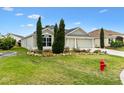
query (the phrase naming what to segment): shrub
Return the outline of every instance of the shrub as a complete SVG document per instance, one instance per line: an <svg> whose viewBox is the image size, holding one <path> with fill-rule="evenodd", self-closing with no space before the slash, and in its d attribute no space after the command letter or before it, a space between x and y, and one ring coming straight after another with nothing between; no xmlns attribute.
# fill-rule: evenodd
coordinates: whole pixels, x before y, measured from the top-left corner
<svg viewBox="0 0 124 93"><path fill-rule="evenodd" d="M17 41L9 36L8 36L6 37L5 37L1 39L0 40L0 49L7 50L8 50L15 46L16 42Z"/></svg>
<svg viewBox="0 0 124 93"><path fill-rule="evenodd" d="M88 53L90 52L90 49L86 49L88 50L84 49L82 50L81 51L81 52Z"/></svg>
<svg viewBox="0 0 124 93"><path fill-rule="evenodd" d="M69 52L70 50L69 46L68 48L67 46L64 50L65 53Z"/></svg>
<svg viewBox="0 0 124 93"><path fill-rule="evenodd" d="M53 56L52 50L48 49L43 50L43 54L42 52L43 57L48 57Z"/></svg>
<svg viewBox="0 0 124 93"><path fill-rule="evenodd" d="M82 51L78 48L73 48L73 51L76 52L80 52Z"/></svg>
<svg viewBox="0 0 124 93"><path fill-rule="evenodd" d="M92 53L101 53L101 50L96 50Z"/></svg>
<svg viewBox="0 0 124 93"><path fill-rule="evenodd" d="M45 50L42 51L44 52L51 52L53 51L49 49L45 49Z"/></svg>
<svg viewBox="0 0 124 93"><path fill-rule="evenodd" d="M124 46L124 45L123 41L115 40L117 41L112 41L110 45L110 46L115 48Z"/></svg>

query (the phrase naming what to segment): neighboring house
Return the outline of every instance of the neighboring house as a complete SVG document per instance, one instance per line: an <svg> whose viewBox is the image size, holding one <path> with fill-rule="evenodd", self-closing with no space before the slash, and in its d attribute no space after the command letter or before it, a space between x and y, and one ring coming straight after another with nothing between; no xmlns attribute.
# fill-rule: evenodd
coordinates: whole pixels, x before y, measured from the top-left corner
<svg viewBox="0 0 124 93"><path fill-rule="evenodd" d="M104 41L106 48L108 45L109 47L112 40L114 41L118 38L121 38L122 41L124 41L124 34L119 33L114 31L109 30L105 30L104 28L104 39L105 37ZM88 32L89 36L94 37L94 41L95 47L100 47L100 29L96 29L98 30L91 31L89 34Z"/></svg>
<svg viewBox="0 0 124 93"><path fill-rule="evenodd" d="M25 37L23 37L23 36L11 33L9 33L4 36L9 36L15 39L17 43L22 41L20 40Z"/></svg>
<svg viewBox="0 0 124 93"><path fill-rule="evenodd" d="M78 27L71 29L66 29L65 32L65 47L69 47L70 49L77 48L81 49L88 48L94 48L94 38L90 37L84 30ZM54 26L48 26L44 28L43 28L42 32L43 40L43 49L51 49L52 47L53 42L54 38ZM35 49L37 49L36 38L36 32L34 32L34 33L28 36L23 38L21 43L22 47L26 48L30 50Z"/></svg>

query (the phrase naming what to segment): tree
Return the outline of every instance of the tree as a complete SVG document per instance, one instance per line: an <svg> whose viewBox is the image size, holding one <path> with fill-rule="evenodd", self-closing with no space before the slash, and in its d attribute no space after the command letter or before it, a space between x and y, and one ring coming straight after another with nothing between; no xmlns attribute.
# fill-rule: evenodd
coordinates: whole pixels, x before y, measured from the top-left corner
<svg viewBox="0 0 124 93"><path fill-rule="evenodd" d="M62 19L60 20L59 29L56 23L56 26L55 24L54 31L54 40L52 48L53 53L63 53L65 44L65 27L64 20Z"/></svg>
<svg viewBox="0 0 124 93"><path fill-rule="evenodd" d="M64 20L62 18L60 21L59 28L59 32L58 30L59 34L59 43L60 53L63 53L65 44L65 27Z"/></svg>
<svg viewBox="0 0 124 93"><path fill-rule="evenodd" d="M58 30L58 26L59 25L55 24L54 29L54 43L53 41L52 49L53 53L57 53L58 52L58 48L56 47L59 47L57 43L58 42L57 39L58 41L57 36Z"/></svg>
<svg viewBox="0 0 124 93"><path fill-rule="evenodd" d="M7 50L8 50L14 47L16 43L16 40L13 38L9 36L5 37L4 37L0 39L0 49Z"/></svg>
<svg viewBox="0 0 124 93"><path fill-rule="evenodd" d="M100 47L103 48L104 48L104 30L105 29L101 28L100 35Z"/></svg>
<svg viewBox="0 0 124 93"><path fill-rule="evenodd" d="M36 32L37 40L37 46L39 51L42 51L43 50L42 41L42 29L41 18L40 16L37 22Z"/></svg>

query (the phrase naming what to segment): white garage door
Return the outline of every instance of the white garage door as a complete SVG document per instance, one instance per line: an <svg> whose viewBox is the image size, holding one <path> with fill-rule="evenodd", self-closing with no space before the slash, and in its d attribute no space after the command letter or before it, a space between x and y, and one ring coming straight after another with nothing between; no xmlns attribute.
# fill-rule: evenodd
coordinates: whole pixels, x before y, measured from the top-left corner
<svg viewBox="0 0 124 93"><path fill-rule="evenodd" d="M77 47L80 48L92 48L92 40L88 39L77 39Z"/></svg>
<svg viewBox="0 0 124 93"><path fill-rule="evenodd" d="M67 38L66 41L66 45L65 46L70 48L74 48L75 46L75 39L73 38Z"/></svg>

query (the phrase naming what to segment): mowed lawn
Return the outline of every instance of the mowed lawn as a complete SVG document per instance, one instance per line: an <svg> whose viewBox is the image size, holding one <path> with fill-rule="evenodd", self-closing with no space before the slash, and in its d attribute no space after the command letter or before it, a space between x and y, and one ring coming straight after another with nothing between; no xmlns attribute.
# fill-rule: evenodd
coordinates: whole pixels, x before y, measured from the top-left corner
<svg viewBox="0 0 124 93"><path fill-rule="evenodd" d="M16 51L18 52L17 56L15 56L0 58L0 84L48 84L52 85L59 84L66 85L64 84L71 85L69 84L88 85L100 85L98 84L110 85L115 84L113 85L121 84L121 82L119 76L120 72L124 66L124 58L120 57L113 56L107 55L80 55L74 54L70 56L62 56L62 55L51 57L37 57L26 55L26 49L16 47L11 50L12 51ZM99 70L99 60L101 59L104 58L106 62L107 66L104 72L102 74Z"/></svg>

